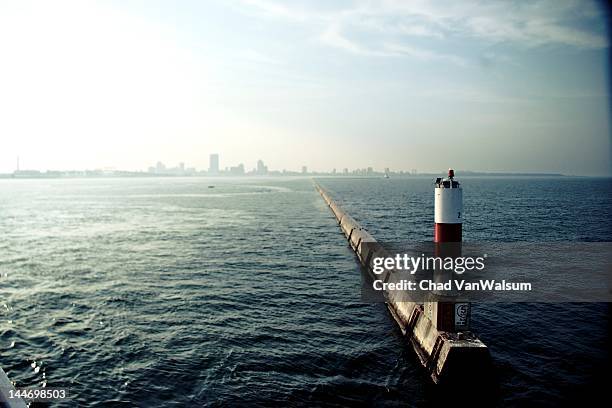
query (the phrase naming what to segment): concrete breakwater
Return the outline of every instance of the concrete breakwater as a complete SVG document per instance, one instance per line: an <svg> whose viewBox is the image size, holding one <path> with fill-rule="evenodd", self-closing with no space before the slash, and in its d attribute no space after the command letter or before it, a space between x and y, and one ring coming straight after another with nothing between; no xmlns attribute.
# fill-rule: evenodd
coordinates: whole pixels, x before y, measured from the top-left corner
<svg viewBox="0 0 612 408"><path fill-rule="evenodd" d="M13 397L15 390L13 385L1 367L0 369L0 407L13 408L25 408L27 405L22 399L17 397Z"/></svg>
<svg viewBox="0 0 612 408"><path fill-rule="evenodd" d="M469 330L441 330L436 323L436 314L438 303L433 301L424 303L400 301L395 291L385 291L384 298L388 309L401 330L413 347L420 361L435 383L467 383L476 378L484 376L490 369L490 356L487 346ZM389 256L386 250L377 242L375 238L334 201L326 190L315 183L315 187L334 215L342 231L361 264L372 278L381 279L385 282L391 282L396 278L390 270L376 277L373 273L373 258Z"/></svg>

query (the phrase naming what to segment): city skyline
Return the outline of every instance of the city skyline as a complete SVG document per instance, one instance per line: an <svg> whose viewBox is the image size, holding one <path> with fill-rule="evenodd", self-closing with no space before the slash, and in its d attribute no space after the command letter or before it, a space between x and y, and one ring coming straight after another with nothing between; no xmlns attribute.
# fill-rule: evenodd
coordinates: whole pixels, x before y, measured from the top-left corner
<svg viewBox="0 0 612 408"><path fill-rule="evenodd" d="M414 167L428 171L451 166L489 171L546 172L586 175L610 175L609 72L609 43L605 4L593 1L466 2L383 1L314 2L261 0L161 3L62 0L54 2L32 1L16 2L0 1L0 90L2 148L0 152L0 172L13 172L15 156L23 156L23 168L60 169L112 167L133 170L149 167L153 158L171 163L187 162L204 169L209 159L201 152L218 152L230 163L246 163L265 157L270 168L308 167L313 170L363 166L399 168Z"/></svg>
<svg viewBox="0 0 612 408"><path fill-rule="evenodd" d="M179 162L175 167L167 166L163 161L158 161L153 165L143 169L130 170L106 167L102 168L71 169L67 170L20 168L20 157L17 157L17 168L12 172L0 173L0 178L22 177L27 178L49 177L53 178L58 177L137 176L270 176L304 176L313 175L336 176L383 177L387 178L391 175L402 176L432 176L446 173L447 169L440 169L432 171L419 171L415 168L405 169L375 168L371 166L362 166L354 168L340 168L334 167L330 169L316 170L309 170L307 165L303 165L297 169L293 168L287 169L270 169L262 159L258 159L254 167L248 168L242 163L220 167L221 156L217 153L209 154L209 161L208 168L200 168L189 166L184 162ZM493 176L497 175L536 176L580 176L573 174L530 172L495 172L466 169L459 169L460 173L465 176L476 175Z"/></svg>
<svg viewBox="0 0 612 408"><path fill-rule="evenodd" d="M383 172L377 170L370 166L354 168L355 169L344 168L340 171L336 168L325 170L308 171L308 166L304 165L297 169L270 169L262 159L258 159L255 166L251 168L247 168L244 163L222 167L220 165L221 156L217 153L213 153L209 155L209 163L207 168L198 168L194 166L187 166L184 161L179 162L176 167L168 167L164 161L157 161L155 164L144 169L128 170L109 167L64 170L52 169L20 168L20 156L17 157L15 171L6 173L0 173L5 175L10 174L33 174L49 172L54 173L69 172L123 172L146 173L160 175L185 175L190 174L194 175L198 174L217 175L257 175L280 174L315 174L319 173L328 174L368 174L389 172L389 167L385 168ZM407 170L399 169L394 172L404 174L417 174L416 169Z"/></svg>

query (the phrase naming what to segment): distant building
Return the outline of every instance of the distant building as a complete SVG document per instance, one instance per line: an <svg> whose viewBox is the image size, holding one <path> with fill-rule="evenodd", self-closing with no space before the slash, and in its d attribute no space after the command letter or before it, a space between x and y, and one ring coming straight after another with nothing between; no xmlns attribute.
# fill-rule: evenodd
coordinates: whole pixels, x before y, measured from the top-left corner
<svg viewBox="0 0 612 408"><path fill-rule="evenodd" d="M42 175L41 171L35 170L17 170L13 172L13 177L41 177Z"/></svg>
<svg viewBox="0 0 612 408"><path fill-rule="evenodd" d="M308 172L307 166L302 166L302 174L307 174Z"/></svg>
<svg viewBox="0 0 612 408"><path fill-rule="evenodd" d="M261 175L266 175L268 172L268 168L261 159L257 161L257 163L256 174Z"/></svg>
<svg viewBox="0 0 612 408"><path fill-rule="evenodd" d="M343 174L346 175L350 174L349 173L349 172L348 168L344 168L343 170Z"/></svg>
<svg viewBox="0 0 612 408"><path fill-rule="evenodd" d="M209 173L212 174L218 174L219 172L219 155L217 154L212 154L210 155L209 164Z"/></svg>
<svg viewBox="0 0 612 408"><path fill-rule="evenodd" d="M244 163L243 165L242 163L237 166L231 167L229 171L231 175L244 175L245 173Z"/></svg>
<svg viewBox="0 0 612 408"><path fill-rule="evenodd" d="M186 168L184 162L180 162L177 167L167 167L162 161L158 161L155 166L148 167L148 172L152 174L165 175L184 175L191 174L195 173L195 168ZM113 168L107 168L103 170L103 174L111 173L115 173L117 171Z"/></svg>

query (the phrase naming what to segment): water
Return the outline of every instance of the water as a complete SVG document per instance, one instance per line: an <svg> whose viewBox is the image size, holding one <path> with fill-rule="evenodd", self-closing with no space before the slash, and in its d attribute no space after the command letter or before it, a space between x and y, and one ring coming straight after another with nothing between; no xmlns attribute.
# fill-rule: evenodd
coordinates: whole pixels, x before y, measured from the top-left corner
<svg viewBox="0 0 612 408"><path fill-rule="evenodd" d="M429 406L435 403L438 393L383 305L360 303L360 273L355 258L324 202L306 179L136 179L0 180L0 364L20 386L70 387L72 401L56 406L223 406L280 404L290 406L375 404L381 406ZM598 384L598 374L608 368L609 307L601 304L480 304L473 310L473 327L491 350L499 383L498 406L536 405L553 406L580 399ZM465 179L465 240L504 240L611 241L612 182L602 179L472 179ZM321 179L351 213L380 240L431 240L434 195L429 179L381 179Z"/></svg>

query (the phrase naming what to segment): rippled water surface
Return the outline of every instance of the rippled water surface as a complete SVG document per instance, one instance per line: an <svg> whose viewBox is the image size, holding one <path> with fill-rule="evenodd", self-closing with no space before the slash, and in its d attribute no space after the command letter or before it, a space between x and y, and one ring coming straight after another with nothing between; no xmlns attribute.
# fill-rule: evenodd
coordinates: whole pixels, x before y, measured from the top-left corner
<svg viewBox="0 0 612 408"><path fill-rule="evenodd" d="M141 178L131 179L0 180L0 364L19 386L70 387L72 400L64 406L142 406L331 405L430 406L437 392L383 305L360 303L360 272L354 257L328 208L307 179L260 179ZM608 365L609 307L601 304L487 304L474 307L473 327L491 350L500 384L498 406L557 405L590 392ZM465 240L568 241L611 241L612 184L606 179L479 179L465 179ZM320 180L379 240L432 240L433 197L431 181L424 178L398 179L329 179Z"/></svg>

